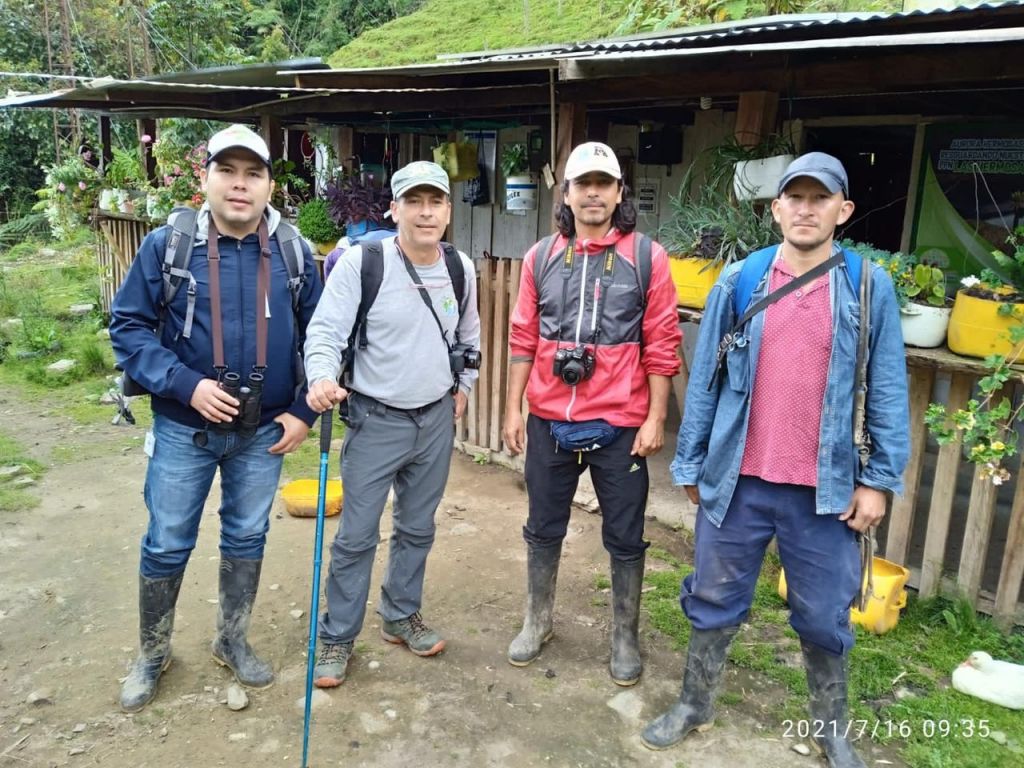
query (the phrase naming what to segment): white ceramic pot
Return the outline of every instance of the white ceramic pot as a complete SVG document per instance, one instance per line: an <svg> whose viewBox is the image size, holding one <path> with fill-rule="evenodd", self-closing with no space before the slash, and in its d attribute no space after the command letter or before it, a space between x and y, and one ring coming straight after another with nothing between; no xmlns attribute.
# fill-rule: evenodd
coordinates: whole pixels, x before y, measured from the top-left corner
<svg viewBox="0 0 1024 768"><path fill-rule="evenodd" d="M777 195L779 182L788 166L794 159L793 155L786 154L772 157L746 161L740 161L735 164L735 168L733 184L736 198L740 200L771 199Z"/></svg>
<svg viewBox="0 0 1024 768"><path fill-rule="evenodd" d="M98 203L98 208L102 210L109 211L118 210L118 205L114 194L114 190L109 188L103 188L100 192Z"/></svg>
<svg viewBox="0 0 1024 768"><path fill-rule="evenodd" d="M952 308L927 305L910 302L900 310L903 339L906 345L925 348L931 348L941 346L945 341Z"/></svg>

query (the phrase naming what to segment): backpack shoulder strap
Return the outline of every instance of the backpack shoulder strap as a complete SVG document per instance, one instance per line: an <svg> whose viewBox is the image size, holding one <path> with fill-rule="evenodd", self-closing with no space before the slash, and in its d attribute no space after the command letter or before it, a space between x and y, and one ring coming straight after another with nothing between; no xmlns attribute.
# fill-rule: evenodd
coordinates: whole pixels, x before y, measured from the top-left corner
<svg viewBox="0 0 1024 768"><path fill-rule="evenodd" d="M460 315L462 314L466 297L466 277L462 259L454 245L446 242L441 242L447 270L452 283Z"/></svg>
<svg viewBox="0 0 1024 768"><path fill-rule="evenodd" d="M188 268L195 238L198 214L196 210L186 207L180 207L174 209L168 217L168 225L171 229L166 241L162 270L163 286L163 299L158 311L161 329L163 325L167 308L173 300L182 282L188 280L188 300L185 321L182 332L183 338L190 338L194 315L196 292L196 282Z"/></svg>
<svg viewBox="0 0 1024 768"><path fill-rule="evenodd" d="M638 232L635 239L635 248L636 264L641 294L642 310L646 309L648 301L647 295L650 282L652 267L652 241L650 237Z"/></svg>
<svg viewBox="0 0 1024 768"><path fill-rule="evenodd" d="M861 256L854 252L844 248L843 253L848 273L853 287L855 291L859 291L861 283L861 273L864 260Z"/></svg>
<svg viewBox="0 0 1024 768"><path fill-rule="evenodd" d="M534 275L535 290L537 290L540 283L545 265L550 259L553 250L557 235L549 235L539 241L535 250Z"/></svg>
<svg viewBox="0 0 1024 768"><path fill-rule="evenodd" d="M279 223L274 235L277 239L289 276L289 289L291 293L293 311L297 317L300 311L301 299L301 290L305 282L304 265L305 258L299 234L296 228L289 222L282 219Z"/></svg>
<svg viewBox="0 0 1024 768"><path fill-rule="evenodd" d="M383 247L381 241L370 241L360 245L362 256L360 273L361 283L361 293L354 326L349 341L350 350L358 334L358 348L365 350L367 346L366 317L378 294L383 280Z"/></svg>
<svg viewBox="0 0 1024 768"><path fill-rule="evenodd" d="M737 317L741 316L749 305L754 291L767 271L777 250L777 246L770 246L750 254L743 260L742 265L734 294L734 313Z"/></svg>

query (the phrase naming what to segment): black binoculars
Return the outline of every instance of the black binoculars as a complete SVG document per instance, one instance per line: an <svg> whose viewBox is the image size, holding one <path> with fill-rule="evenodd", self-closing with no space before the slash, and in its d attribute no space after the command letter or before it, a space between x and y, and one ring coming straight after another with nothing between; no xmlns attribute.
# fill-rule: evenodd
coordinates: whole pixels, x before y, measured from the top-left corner
<svg viewBox="0 0 1024 768"><path fill-rule="evenodd" d="M260 422L262 391L265 377L260 373L254 372L250 373L245 384L241 384L241 376L234 372L225 372L222 377L220 383L221 389L239 401L239 414L229 421L216 423L211 426L219 432L236 432L244 438L252 437L257 430Z"/></svg>

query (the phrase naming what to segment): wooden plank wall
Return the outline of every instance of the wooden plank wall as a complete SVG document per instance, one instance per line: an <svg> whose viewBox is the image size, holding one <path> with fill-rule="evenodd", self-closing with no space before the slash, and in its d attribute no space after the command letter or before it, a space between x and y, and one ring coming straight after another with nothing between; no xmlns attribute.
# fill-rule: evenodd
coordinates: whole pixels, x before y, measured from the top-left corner
<svg viewBox="0 0 1024 768"><path fill-rule="evenodd" d="M923 552L920 567L911 567L910 583L923 598L941 593L964 595L978 609L993 616L1001 625L1024 624L1024 606L1020 601L1021 584L1024 577L1024 465L1019 459L1010 467L1015 485L1005 543L999 552L990 552L993 533L997 526L996 505L997 486L974 469L967 510L955 508L958 473L965 461L960 443L941 446L931 474L931 491L927 512L922 541L913 542L914 516L925 472L927 431L924 425L924 413L931 399L937 373L948 373L951 377L947 405L952 409L964 407L971 395L977 380L987 372L982 362L969 360L941 350L915 350L908 348L908 369L910 378L911 456L905 475L905 496L893 500L884 550L887 559L906 566L911 559L912 544L916 543ZM1000 575L994 592L982 588L983 576L991 557L997 558ZM962 537L958 547L950 547L953 532L962 530ZM948 552L959 551L959 561L950 562Z"/></svg>
<svg viewBox="0 0 1024 768"><path fill-rule="evenodd" d="M481 325L481 341L482 363L479 379L470 397L466 415L459 426L456 437L468 444L470 451L501 453L504 447L501 432L509 363L508 346L509 319L518 296L522 259L500 259L496 258L479 261L478 290Z"/></svg>

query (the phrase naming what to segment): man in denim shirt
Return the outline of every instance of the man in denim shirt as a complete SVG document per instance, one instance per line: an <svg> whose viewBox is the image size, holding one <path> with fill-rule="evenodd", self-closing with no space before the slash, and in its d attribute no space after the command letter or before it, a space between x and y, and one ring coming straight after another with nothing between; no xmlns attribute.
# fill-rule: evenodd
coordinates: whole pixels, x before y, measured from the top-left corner
<svg viewBox="0 0 1024 768"><path fill-rule="evenodd" d="M866 425L871 444L870 458L861 470L853 438L854 390L860 317L859 286L854 285L844 262L777 301L745 323L741 342L728 346L720 377L716 358L720 340L737 322L734 299L742 263L728 267L711 292L703 318L672 473L698 508L694 572L682 581L681 606L693 625L680 700L646 728L641 737L646 746L661 750L712 724L714 700L730 642L748 613L766 547L774 535L787 576L792 625L801 640L811 699L812 735L833 768L864 765L847 739L847 656L854 642L848 611L861 585L857 535L875 527L884 517L888 492L902 492L902 474L910 451L906 371L897 302L890 279L883 269L870 264L871 300ZM751 298L751 304L828 260L834 252L833 231L853 214L846 171L836 157L811 152L790 163L771 208L784 238Z"/></svg>

